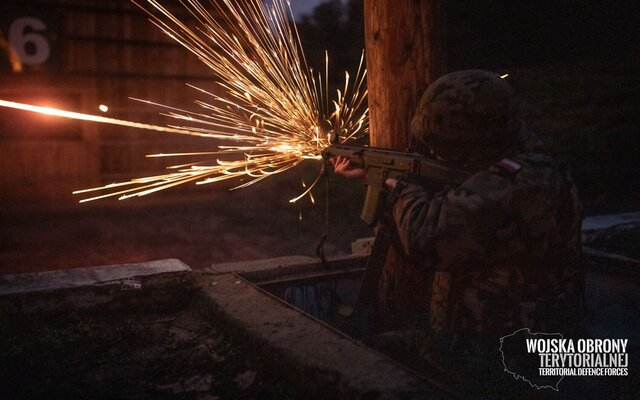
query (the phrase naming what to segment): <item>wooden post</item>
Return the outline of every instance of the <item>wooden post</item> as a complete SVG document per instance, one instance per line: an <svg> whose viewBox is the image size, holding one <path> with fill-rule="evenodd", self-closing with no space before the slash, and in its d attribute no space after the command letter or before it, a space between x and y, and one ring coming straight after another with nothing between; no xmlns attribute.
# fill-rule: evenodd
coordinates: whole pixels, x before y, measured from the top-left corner
<svg viewBox="0 0 640 400"><path fill-rule="evenodd" d="M409 145L409 128L411 119L422 94L429 83L446 73L447 58L446 49L445 0L364 0L364 7L366 60L367 64L370 118L370 137L372 146L401 150ZM414 322L416 313L427 318L427 295L430 290L428 276L421 269L402 260L392 248L386 260L380 287L379 309L383 328L391 329Z"/></svg>
<svg viewBox="0 0 640 400"><path fill-rule="evenodd" d="M429 83L446 73L445 19L444 0L365 0L364 5L366 58L368 73L368 79L371 137L371 145L394 149L401 149L407 146L409 124L421 95Z"/></svg>

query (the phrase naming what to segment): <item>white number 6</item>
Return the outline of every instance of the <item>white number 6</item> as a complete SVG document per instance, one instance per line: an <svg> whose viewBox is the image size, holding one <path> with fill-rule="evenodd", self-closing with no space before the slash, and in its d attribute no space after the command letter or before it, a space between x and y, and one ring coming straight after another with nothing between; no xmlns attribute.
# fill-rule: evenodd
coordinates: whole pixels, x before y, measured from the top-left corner
<svg viewBox="0 0 640 400"><path fill-rule="evenodd" d="M50 55L50 46L45 36L38 33L46 30L46 24L39 19L31 17L23 17L15 20L11 25L9 29L9 34L8 38L11 45L17 53L22 63L26 65L36 65L41 64L47 61ZM26 33L28 27L31 31ZM32 47L28 48L29 43Z"/></svg>

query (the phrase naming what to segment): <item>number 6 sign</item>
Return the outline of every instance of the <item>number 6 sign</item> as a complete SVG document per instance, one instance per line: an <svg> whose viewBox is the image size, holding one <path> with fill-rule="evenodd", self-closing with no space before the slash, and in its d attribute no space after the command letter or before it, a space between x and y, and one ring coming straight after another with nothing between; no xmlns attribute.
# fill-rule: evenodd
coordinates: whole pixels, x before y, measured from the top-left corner
<svg viewBox="0 0 640 400"><path fill-rule="evenodd" d="M13 21L9 27L8 38L9 43L19 56L21 62L25 65L37 65L45 63L49 59L51 52L50 44L46 36L43 35L47 28L46 24L40 19L33 17L21 17Z"/></svg>

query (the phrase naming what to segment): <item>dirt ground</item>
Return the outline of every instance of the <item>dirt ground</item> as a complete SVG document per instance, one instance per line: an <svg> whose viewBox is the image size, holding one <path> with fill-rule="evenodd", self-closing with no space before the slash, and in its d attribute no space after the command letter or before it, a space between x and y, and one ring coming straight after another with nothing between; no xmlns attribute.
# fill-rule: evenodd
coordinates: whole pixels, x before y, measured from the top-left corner
<svg viewBox="0 0 640 400"><path fill-rule="evenodd" d="M267 368L261 356L231 336L219 323L200 299L195 299L179 310L150 310L137 308L111 313L96 313L75 311L67 315L59 313L4 316L0 329L0 385L4 399L165 399L186 399L213 400L222 398L245 399L294 399L299 397L291 386Z"/></svg>
<svg viewBox="0 0 640 400"><path fill-rule="evenodd" d="M325 206L324 183L316 191L315 206L307 198L296 204L290 204L288 200L301 193L300 179L296 176L285 175L249 188L231 192L223 190L188 190L160 193L147 198L86 203L59 208L17 211L8 209L0 210L0 274L38 271L123 263L133 263L168 258L179 258L193 268L204 268L214 263L242 261L292 255L315 255L316 247L325 229ZM371 231L359 218L362 195L361 184L347 185L337 177L331 196L329 237L325 245L326 255L350 253L350 243L356 239L371 236Z"/></svg>

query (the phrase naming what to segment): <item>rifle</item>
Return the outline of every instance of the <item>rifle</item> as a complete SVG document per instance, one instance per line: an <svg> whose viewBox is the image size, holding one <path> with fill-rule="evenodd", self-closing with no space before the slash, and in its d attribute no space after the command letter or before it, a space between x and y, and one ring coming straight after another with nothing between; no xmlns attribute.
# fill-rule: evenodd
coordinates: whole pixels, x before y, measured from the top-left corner
<svg viewBox="0 0 640 400"><path fill-rule="evenodd" d="M322 156L325 162L334 157L341 156L350 160L352 166L358 168L364 168L367 188L365 200L361 215L361 219L369 225L375 225L382 211L382 200L387 196L382 195L387 191L385 180L389 178L402 179L411 182L431 184L460 184L469 177L468 173L451 168L436 160L431 159L419 154L395 151L385 149L339 144L331 144L322 151ZM377 231L371 253L366 265L356 303L352 309L342 313L346 317L353 322L354 333L361 335L365 334L363 329L364 321L371 321L374 315L378 284L381 276L388 250L392 240L392 229L383 223Z"/></svg>
<svg viewBox="0 0 640 400"><path fill-rule="evenodd" d="M389 178L406 180L410 182L425 183L460 184L469 177L468 173L451 168L436 160L428 158L420 154L395 151L385 149L341 144L331 144L322 151L322 157L326 161L333 157L341 156L349 159L353 167L365 169L365 183L367 187L364 204L361 214L361 219L371 226L375 225L381 212L381 194L386 191L385 180Z"/></svg>

